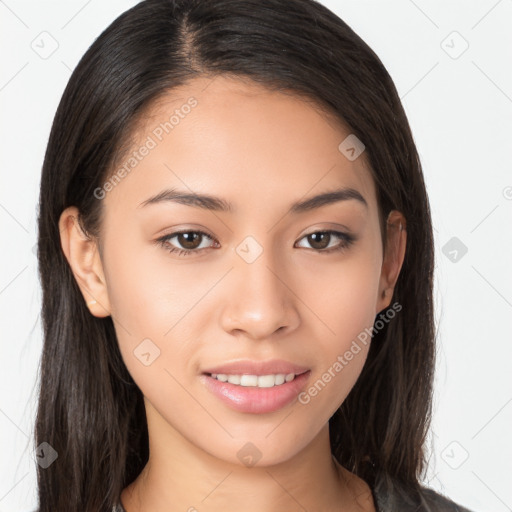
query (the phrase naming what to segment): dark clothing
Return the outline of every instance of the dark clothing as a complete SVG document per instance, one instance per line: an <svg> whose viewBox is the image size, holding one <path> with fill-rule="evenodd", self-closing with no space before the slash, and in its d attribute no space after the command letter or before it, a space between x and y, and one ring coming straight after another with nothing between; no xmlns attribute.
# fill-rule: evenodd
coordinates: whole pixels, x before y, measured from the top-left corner
<svg viewBox="0 0 512 512"><path fill-rule="evenodd" d="M431 489L424 487L418 492L414 492L408 491L403 487L386 479L377 480L376 484L372 490L372 494L377 512L471 512L470 510L456 503Z"/></svg>

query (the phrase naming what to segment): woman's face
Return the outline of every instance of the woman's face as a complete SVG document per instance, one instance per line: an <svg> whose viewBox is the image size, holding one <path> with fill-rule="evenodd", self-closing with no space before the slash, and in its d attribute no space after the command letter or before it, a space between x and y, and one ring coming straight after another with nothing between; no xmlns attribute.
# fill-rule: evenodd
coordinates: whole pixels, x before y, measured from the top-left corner
<svg viewBox="0 0 512 512"><path fill-rule="evenodd" d="M239 463L261 457L260 464L274 464L288 459L312 442L355 384L367 356L370 338L364 332L372 327L377 313L390 304L391 291L384 299L381 291L393 286L397 273L384 266L375 186L359 148L351 138L338 148L351 133L296 96L270 91L258 85L224 77L198 79L173 91L153 108L139 129L131 151L116 168L117 177L95 192L103 201L101 278L88 285L88 293L99 301L90 311L99 316L112 315L124 362L146 399L148 421L170 435L180 437L219 459ZM336 200L314 202L312 197L341 190ZM286 374L302 374L287 383ZM212 199L191 199L192 195L216 197ZM221 381L208 374L219 372Z"/></svg>

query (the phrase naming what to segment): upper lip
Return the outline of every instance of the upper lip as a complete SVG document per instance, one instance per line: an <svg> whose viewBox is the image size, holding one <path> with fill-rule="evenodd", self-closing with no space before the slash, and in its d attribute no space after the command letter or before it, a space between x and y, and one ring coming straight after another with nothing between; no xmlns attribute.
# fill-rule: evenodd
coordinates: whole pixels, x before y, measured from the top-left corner
<svg viewBox="0 0 512 512"><path fill-rule="evenodd" d="M241 375L243 374L259 376L273 374L288 374L293 373L297 375L308 371L308 368L283 360L276 359L262 361L240 360L234 361L217 366L205 369L202 373L213 374L222 374Z"/></svg>

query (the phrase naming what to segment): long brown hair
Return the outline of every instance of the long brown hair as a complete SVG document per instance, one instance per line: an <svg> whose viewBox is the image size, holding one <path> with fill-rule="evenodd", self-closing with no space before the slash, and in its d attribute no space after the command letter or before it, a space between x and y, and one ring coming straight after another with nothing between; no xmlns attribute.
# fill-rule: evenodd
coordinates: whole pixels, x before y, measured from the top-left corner
<svg viewBox="0 0 512 512"><path fill-rule="evenodd" d="M430 211L421 166L410 128L395 86L379 58L344 21L314 0L145 0L121 15L94 41L73 72L56 112L42 170L38 224L38 255L41 284L44 339L40 378L40 392L35 432L36 446L47 441L58 453L58 459L47 468L37 467L40 512L111 512L123 489L136 478L148 461L148 435L142 393L131 378L120 355L112 319L91 316L60 246L59 217L65 208L74 204L80 212L80 221L87 234L99 235L103 204L93 192L109 177L120 154L128 147L138 121L156 99L197 76L228 74L254 80L272 89L303 95L343 122L365 145L365 154L376 185L381 223L391 209L402 211L407 221L407 250L392 302L402 305L401 312L374 333L366 363L352 391L329 422L332 452L340 463L373 486L379 473L414 493L426 468L424 444L430 421L435 347L433 312L433 241Z"/></svg>

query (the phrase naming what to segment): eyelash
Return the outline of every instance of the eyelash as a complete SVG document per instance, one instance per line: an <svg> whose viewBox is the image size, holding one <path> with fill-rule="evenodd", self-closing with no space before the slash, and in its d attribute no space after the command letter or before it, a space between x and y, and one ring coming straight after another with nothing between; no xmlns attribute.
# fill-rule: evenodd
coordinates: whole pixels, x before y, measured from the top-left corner
<svg viewBox="0 0 512 512"><path fill-rule="evenodd" d="M176 236L180 234L190 233L199 234L208 238L215 242L219 243L205 232L200 230L183 230L166 235L156 240L156 243L162 247L170 253L174 253L180 256L187 256L193 253L198 253L209 248L196 249L190 250L173 247L169 247L168 241ZM349 248L356 240L355 236L342 232L331 230L318 230L303 236L300 240L309 236L320 233L333 235L342 240L340 244L334 247L327 249L310 249L319 253L327 254L344 250Z"/></svg>

